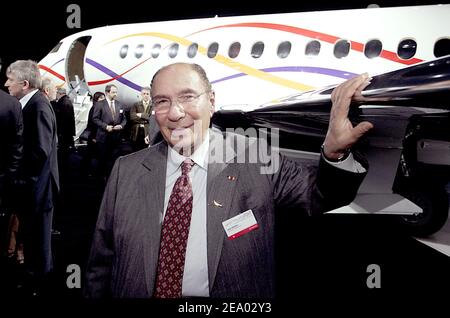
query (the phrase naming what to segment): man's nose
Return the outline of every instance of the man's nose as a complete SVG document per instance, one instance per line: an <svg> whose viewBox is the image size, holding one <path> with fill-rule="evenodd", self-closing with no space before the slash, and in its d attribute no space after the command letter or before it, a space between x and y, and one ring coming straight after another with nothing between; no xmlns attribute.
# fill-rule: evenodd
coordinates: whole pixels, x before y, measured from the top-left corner
<svg viewBox="0 0 450 318"><path fill-rule="evenodd" d="M185 112L183 107L177 100L173 100L169 109L169 113L168 116L171 121L176 121L185 116Z"/></svg>

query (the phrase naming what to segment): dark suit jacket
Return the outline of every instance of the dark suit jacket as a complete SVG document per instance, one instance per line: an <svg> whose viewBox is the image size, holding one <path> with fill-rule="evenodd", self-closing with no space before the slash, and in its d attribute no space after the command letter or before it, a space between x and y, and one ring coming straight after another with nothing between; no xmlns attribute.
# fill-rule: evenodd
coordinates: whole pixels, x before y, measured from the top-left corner
<svg viewBox="0 0 450 318"><path fill-rule="evenodd" d="M96 138L97 126L93 121L93 115L95 107L95 103L94 105L92 105L89 111L88 118L88 120L86 130L88 132L87 139L89 141L91 141Z"/></svg>
<svg viewBox="0 0 450 318"><path fill-rule="evenodd" d="M105 141L108 135L108 133L106 129L107 125L120 125L124 128L126 123L125 108L123 104L116 100L115 101L115 117L112 116L111 111L109 107L108 101L106 99L96 103L95 107L93 111L93 121L98 127L96 135L96 140L101 143Z"/></svg>
<svg viewBox="0 0 450 318"><path fill-rule="evenodd" d="M279 159L279 170L273 174L261 174L260 168L264 165L257 163L237 163L234 157L223 163L209 163L207 185L207 250L210 297L273 297L275 292L274 279L274 216L275 209L296 208L296 212L311 215L320 213L351 202L365 174L351 173L334 167L324 162L320 163L319 173L288 160L273 152L272 161ZM109 179L100 210L87 269L85 294L90 297L100 297L107 296L133 298L150 298L153 294L158 258L166 176L167 154L167 144L163 141L153 146L117 160ZM260 227L234 240L228 240L221 222L249 209L252 210ZM210 150L216 146L226 144L226 150L234 153L230 143L231 137L211 129L210 138ZM223 206L217 206L213 201L220 202Z"/></svg>
<svg viewBox="0 0 450 318"><path fill-rule="evenodd" d="M23 135L24 149L23 163L24 165L24 175L26 182L34 187L38 188L35 193L38 197L35 198L40 204L54 206L50 202L52 198L46 198L47 185L51 182L59 188L59 177L57 159L57 143L56 122L55 115L49 101L41 92L36 92L28 102L23 109L23 115L24 131Z"/></svg>
<svg viewBox="0 0 450 318"><path fill-rule="evenodd" d="M48 100L42 93L37 91L23 108L23 118L24 128L23 139L24 143L23 172L26 187L22 196L23 208L23 213L29 224L30 229L24 233L26 237L26 245L29 250L27 263L36 273L43 274L48 273L52 268L51 241L51 227L54 204L54 197L59 190L59 177L57 157L57 139L55 114Z"/></svg>
<svg viewBox="0 0 450 318"><path fill-rule="evenodd" d="M69 145L73 144L73 137L76 133L75 128L75 117L73 104L68 96L64 95L57 101L55 107L55 111L57 126L57 131L59 142L64 144Z"/></svg>
<svg viewBox="0 0 450 318"><path fill-rule="evenodd" d="M144 106L142 101L135 103L132 107L130 111L130 119L132 124L131 131L131 140L137 142L138 133L140 125L144 125L144 136L147 136L149 133L149 120L151 116L152 107L151 103L144 112ZM135 114L140 113L142 114L140 118Z"/></svg>
<svg viewBox="0 0 450 318"><path fill-rule="evenodd" d="M7 200L12 203L14 200L10 197L14 194L13 185L18 177L19 167L23 152L22 136L23 132L23 126L22 109L21 105L17 99L0 90L0 146L2 150L2 154L0 156L0 207L5 206Z"/></svg>

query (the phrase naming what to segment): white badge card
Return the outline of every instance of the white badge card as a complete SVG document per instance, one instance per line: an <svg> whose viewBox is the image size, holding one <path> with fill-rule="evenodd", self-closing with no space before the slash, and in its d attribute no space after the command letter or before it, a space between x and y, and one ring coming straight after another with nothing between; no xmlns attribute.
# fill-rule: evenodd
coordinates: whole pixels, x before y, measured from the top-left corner
<svg viewBox="0 0 450 318"><path fill-rule="evenodd" d="M227 235L230 240L234 239L247 233L258 228L259 227L252 211L253 210L248 210L235 216L223 222L222 223L224 228Z"/></svg>

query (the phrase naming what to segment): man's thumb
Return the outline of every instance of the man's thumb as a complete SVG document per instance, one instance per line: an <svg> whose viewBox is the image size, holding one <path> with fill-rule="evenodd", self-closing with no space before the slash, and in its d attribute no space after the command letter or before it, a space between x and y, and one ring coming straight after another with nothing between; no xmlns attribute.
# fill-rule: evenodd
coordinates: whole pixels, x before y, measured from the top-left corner
<svg viewBox="0 0 450 318"><path fill-rule="evenodd" d="M368 131L374 127L373 124L367 121L366 121L359 123L355 128L354 126L354 130L358 138L362 136L368 132Z"/></svg>

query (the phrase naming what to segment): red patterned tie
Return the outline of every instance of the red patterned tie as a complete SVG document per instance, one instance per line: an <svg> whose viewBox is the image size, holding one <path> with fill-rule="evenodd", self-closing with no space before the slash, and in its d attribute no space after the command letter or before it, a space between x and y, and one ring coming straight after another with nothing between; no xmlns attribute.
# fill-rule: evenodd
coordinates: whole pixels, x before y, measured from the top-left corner
<svg viewBox="0 0 450 318"><path fill-rule="evenodd" d="M170 196L166 213L164 218L162 227L160 248L154 297L161 298L180 298L182 295L182 284L185 260L186 249L191 219L192 209L192 188L188 174L193 165L192 160L188 159L182 163L182 175L177 179Z"/></svg>

